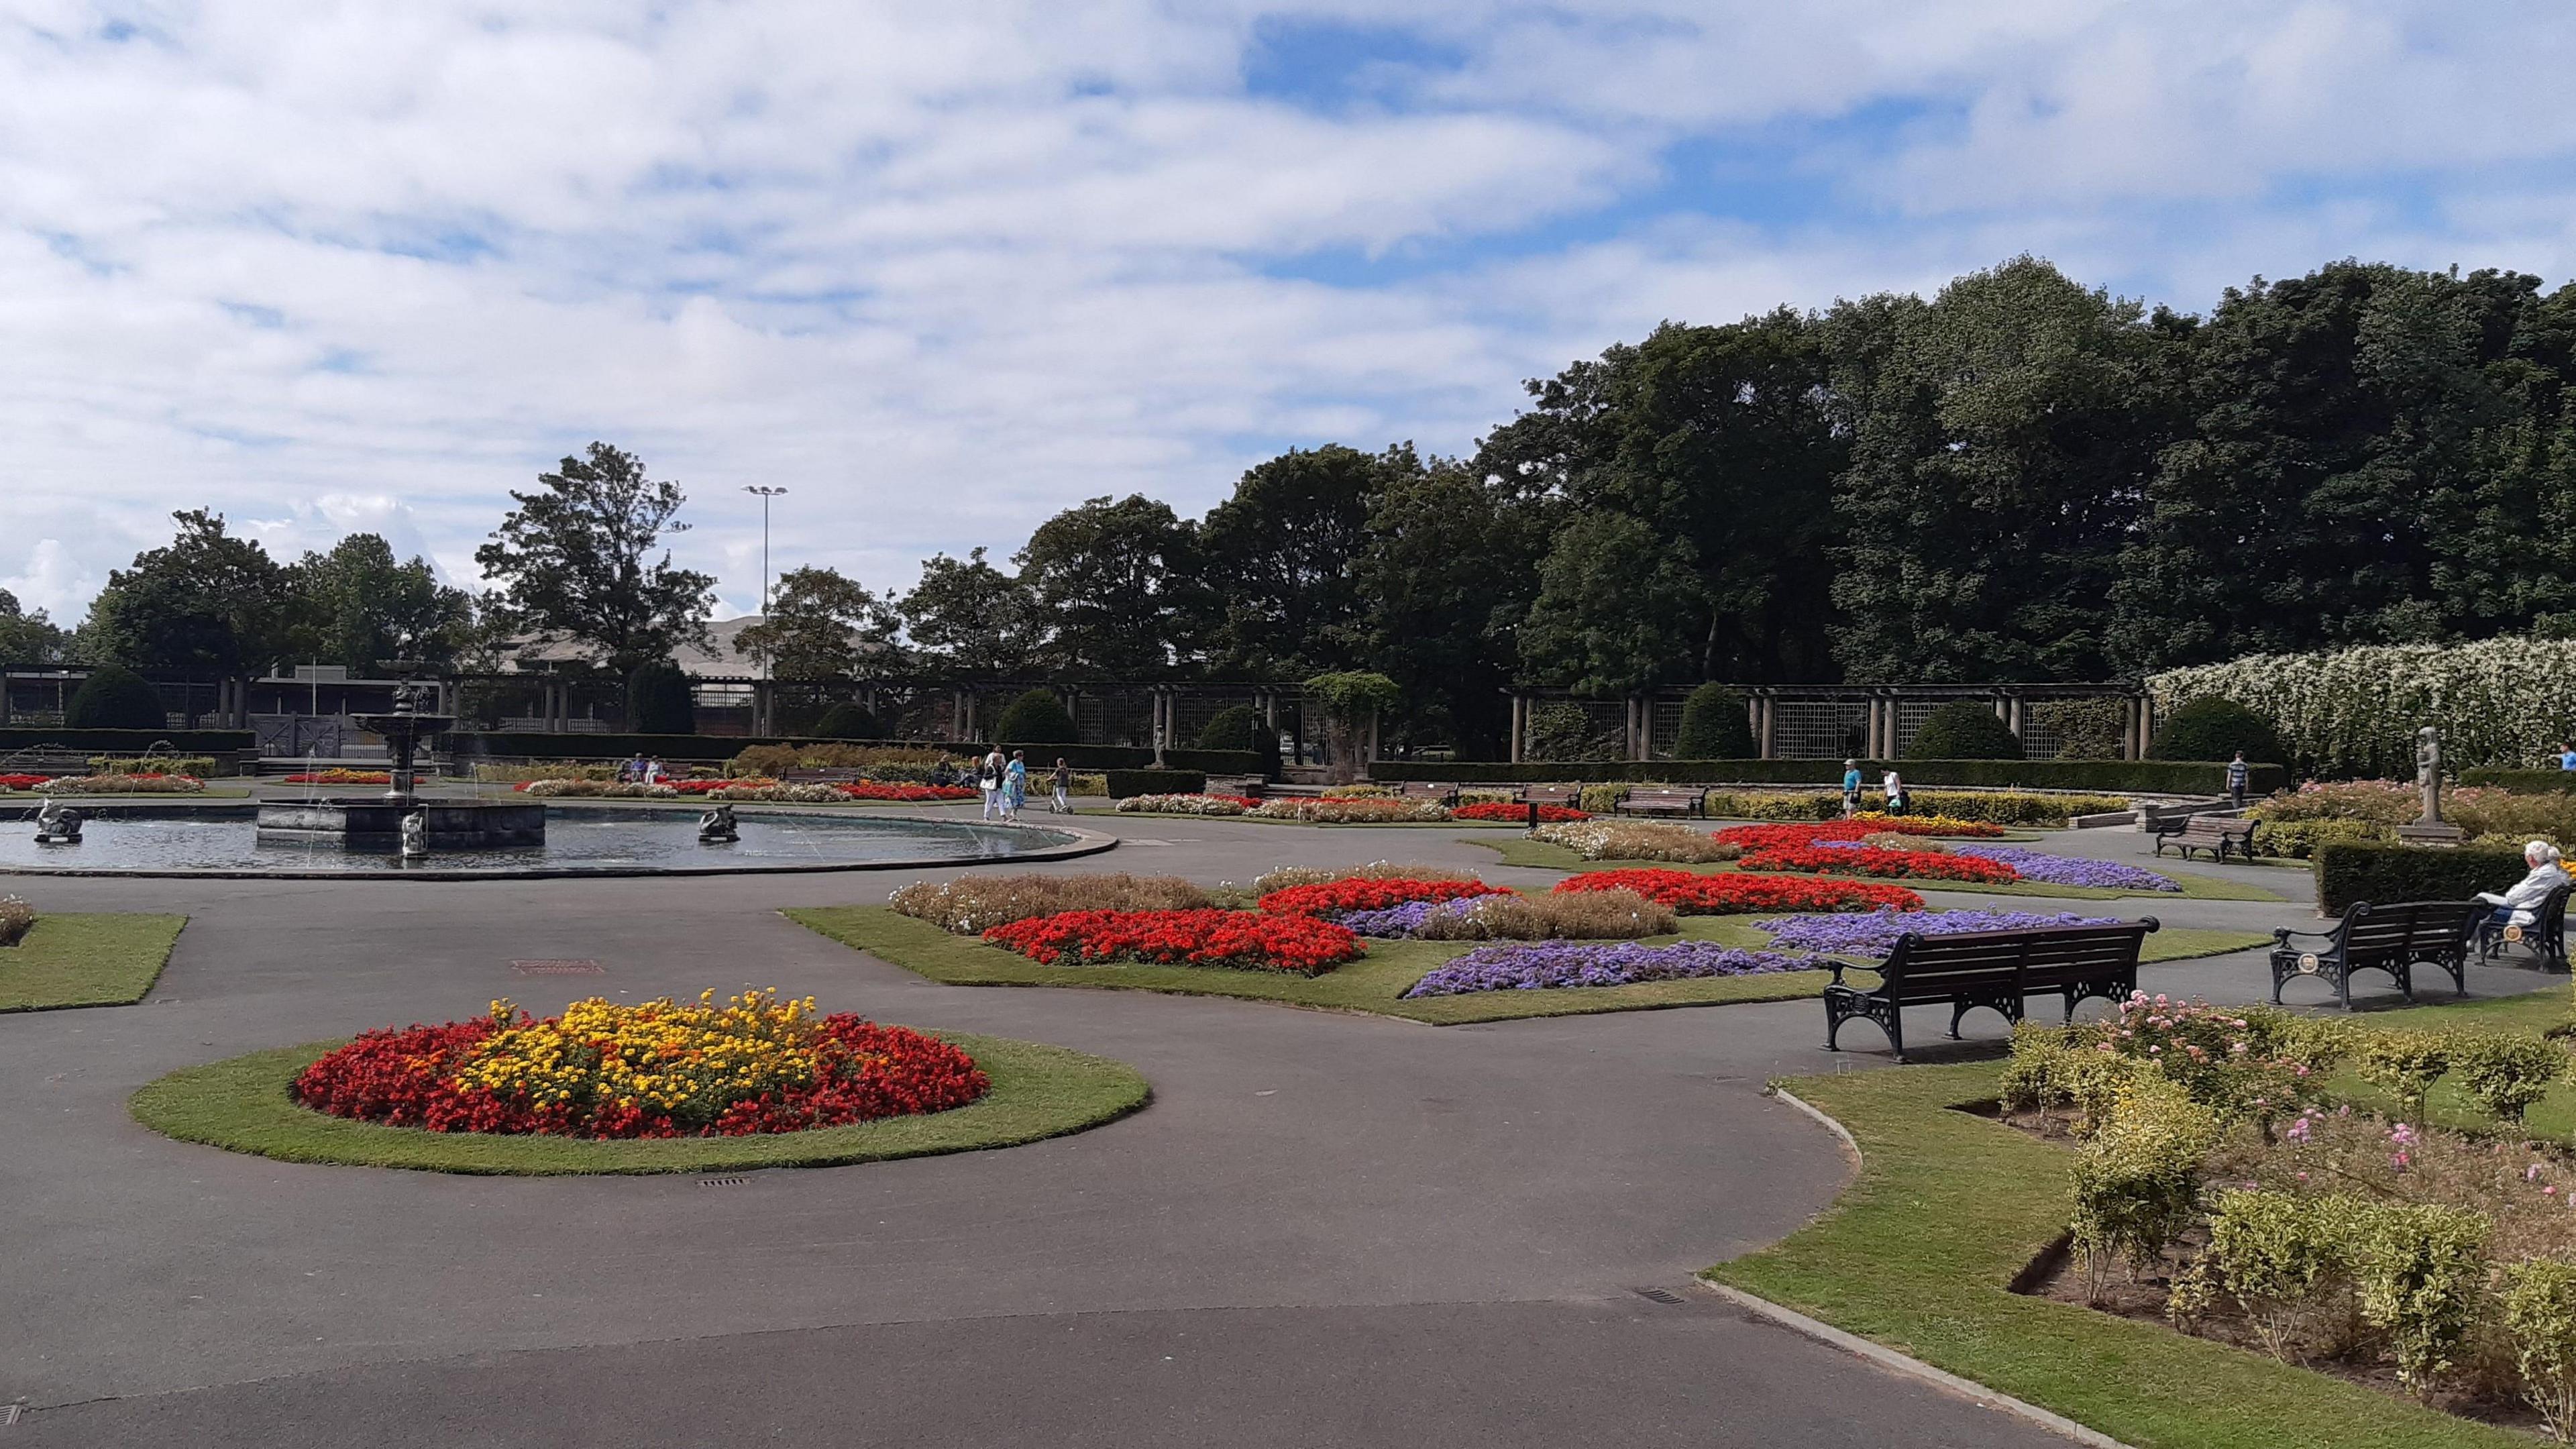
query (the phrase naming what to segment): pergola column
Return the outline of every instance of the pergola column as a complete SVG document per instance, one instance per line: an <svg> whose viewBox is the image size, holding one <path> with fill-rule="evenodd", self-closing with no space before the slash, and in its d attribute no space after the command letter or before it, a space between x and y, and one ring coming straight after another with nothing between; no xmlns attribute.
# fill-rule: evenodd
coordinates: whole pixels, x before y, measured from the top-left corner
<svg viewBox="0 0 2576 1449"><path fill-rule="evenodd" d="M1753 733L1756 741L1758 759L1776 759L1776 700L1766 692L1753 694L1749 703L1755 718Z"/></svg>
<svg viewBox="0 0 2576 1449"><path fill-rule="evenodd" d="M1525 760L1530 700L1526 694L1516 691L1511 694L1511 711L1508 748L1508 760L1517 765Z"/></svg>

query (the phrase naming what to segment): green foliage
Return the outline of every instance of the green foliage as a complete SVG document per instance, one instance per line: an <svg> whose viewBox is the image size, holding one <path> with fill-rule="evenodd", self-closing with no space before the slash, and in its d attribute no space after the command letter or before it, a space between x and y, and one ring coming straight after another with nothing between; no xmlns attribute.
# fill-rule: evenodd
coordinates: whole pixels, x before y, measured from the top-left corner
<svg viewBox="0 0 2576 1449"><path fill-rule="evenodd" d="M2486 1273L2487 1220L2473 1211L2430 1204L2372 1203L2351 1222L2355 1283L2364 1320L2384 1333L2402 1383L2420 1398L2428 1398L2470 1328Z"/></svg>
<svg viewBox="0 0 2576 1449"><path fill-rule="evenodd" d="M2541 1416L2549 1436L2561 1443L2576 1440L2576 1263L2556 1258L2536 1258L2506 1265L2498 1275L2500 1322L2515 1358L2527 1400Z"/></svg>
<svg viewBox="0 0 2576 1449"><path fill-rule="evenodd" d="M2495 787L2514 794L2542 795L2576 793L2576 772L2554 767L2543 769L2487 768L2464 769L2458 776L2462 787Z"/></svg>
<svg viewBox="0 0 2576 1449"><path fill-rule="evenodd" d="M2285 1358L2292 1327L2320 1299L2341 1285L2348 1271L2345 1233L2348 1225L2367 1205L2344 1197L2307 1198L2281 1192L2233 1190L2220 1193L2209 1223L2210 1242L2194 1268L2234 1299L2274 1358Z"/></svg>
<svg viewBox="0 0 2576 1449"><path fill-rule="evenodd" d="M2000 1097L2008 1111L2025 1112L2070 1109L2078 1115L2077 1131L2090 1135L2106 1121L2120 1094L2142 1070L2134 1058L2102 1050L2063 1031L2040 1028L2026 1023L2015 1026L2010 1060L2001 1082Z"/></svg>
<svg viewBox="0 0 2576 1449"><path fill-rule="evenodd" d="M1373 713L1392 709L1400 701L1400 691L1392 679L1372 671L1347 671L1315 675L1304 682L1304 689L1333 719L1355 723Z"/></svg>
<svg viewBox="0 0 2576 1449"><path fill-rule="evenodd" d="M626 691L626 721L632 734L686 735L694 733L694 704L689 682L676 663L666 658L647 661L636 666L628 676Z"/></svg>
<svg viewBox="0 0 2576 1449"><path fill-rule="evenodd" d="M79 650L91 662L111 662L149 673L236 674L266 665L294 648L302 615L288 572L255 541L229 536L223 516L202 509L174 513L179 528L172 544L137 555L128 569L112 571L80 633Z"/></svg>
<svg viewBox="0 0 2576 1449"><path fill-rule="evenodd" d="M1560 700L1535 703L1530 707L1525 726L1525 754L1533 760L1550 762L1613 761L1622 758L1622 741L1616 731L1594 731L1586 711L1576 702ZM1544 772L1530 778L1547 778Z"/></svg>
<svg viewBox="0 0 2576 1449"><path fill-rule="evenodd" d="M1422 466L1408 443L1374 455L1341 445L1291 450L1246 470L1228 498L1210 510L1199 530L1199 545L1223 579L1210 647L1218 668L1240 677L1279 678L1357 667L1365 603L1349 563L1367 547L1370 519L1394 482L1420 473Z"/></svg>
<svg viewBox="0 0 2576 1449"><path fill-rule="evenodd" d="M167 716L154 688L135 672L113 663L96 666L65 706L65 727L72 730L120 729L157 730L166 724Z"/></svg>
<svg viewBox="0 0 2576 1449"><path fill-rule="evenodd" d="M2362 1038L2357 1056L2357 1069L2364 1079L2387 1088L2401 1099L2409 1116L2420 1125L2431 1085L2451 1069L2456 1039L2443 1033L2408 1029L2389 1029L2370 1032Z"/></svg>
<svg viewBox="0 0 2576 1449"><path fill-rule="evenodd" d="M89 756L87 763L93 774L184 774L202 779L214 776L219 764L213 757L200 755L112 756Z"/></svg>
<svg viewBox="0 0 2576 1449"><path fill-rule="evenodd" d="M1201 749L1249 750L1256 748L1256 737L1261 727L1260 718L1249 705L1230 705L1214 713L1200 729L1193 743Z"/></svg>
<svg viewBox="0 0 2576 1449"><path fill-rule="evenodd" d="M2168 715L2155 732L2148 751L2151 759L2227 761L2240 749L2250 762L2279 762L2287 756L2269 724L2244 706L2223 698L2207 697L2190 701Z"/></svg>
<svg viewBox="0 0 2576 1449"><path fill-rule="evenodd" d="M1011 745L1032 744L1070 744L1079 742L1079 732L1073 717L1053 691L1040 687L1024 692L1007 706L995 722L993 733L997 742Z"/></svg>
<svg viewBox="0 0 2576 1449"><path fill-rule="evenodd" d="M2141 1074L2123 1085L2092 1136L2079 1149L2073 1177L2075 1195L2074 1242L2086 1257L2088 1290L2097 1302L2113 1262L2124 1258L2134 1267L2146 1266L2198 1217L2200 1168L2219 1138L2218 1120L2211 1110L2193 1101L2179 1084L2159 1075Z"/></svg>
<svg viewBox="0 0 2576 1449"><path fill-rule="evenodd" d="M0 895L0 948L13 948L19 945L37 922L38 916L33 906L22 898L12 894Z"/></svg>
<svg viewBox="0 0 2576 1449"><path fill-rule="evenodd" d="M900 625L892 594L881 595L827 567L805 567L787 571L776 580L763 621L737 633L734 646L744 657L761 661L772 678L793 680L831 680L883 674L898 658L894 640Z"/></svg>
<svg viewBox="0 0 2576 1449"><path fill-rule="evenodd" d="M0 589L0 666L27 667L60 663L69 640L66 632L53 624L43 609L24 613L17 597L7 589Z"/></svg>
<svg viewBox="0 0 2576 1449"><path fill-rule="evenodd" d="M1138 795L1157 794L1186 794L1203 792L1206 787L1206 774L1202 771L1145 768L1141 769L1111 769L1105 772L1106 794L1113 799L1123 799Z"/></svg>
<svg viewBox="0 0 2576 1449"><path fill-rule="evenodd" d="M2131 802L2120 796L2045 795L2013 791L1962 791L1914 790L1908 802L1918 814L2006 825L2060 825L2070 816L2127 810ZM1704 808L1711 817L1763 820L1820 821L1840 818L1842 798L1839 792L1740 791L1712 790L1706 795ZM1865 790L1861 798L1864 809L1883 809L1886 800L1880 791Z"/></svg>
<svg viewBox="0 0 2576 1449"><path fill-rule="evenodd" d="M1921 724L1907 750L1909 759L1970 759L2019 760L2022 756L2021 742L1989 706L1979 700L1954 700L1937 707Z"/></svg>
<svg viewBox="0 0 2576 1449"><path fill-rule="evenodd" d="M1350 566L1365 607L1361 620L1366 664L1396 680L1410 706L1406 724L1446 736L1467 759L1500 757L1510 707L1502 691L1513 680L1513 629L1536 591L1536 561L1546 543L1546 509L1516 496L1511 463L1491 455L1482 469L1434 459L1418 472L1391 477L1369 520L1367 542ZM1506 446L1515 424L1488 437L1488 451Z"/></svg>
<svg viewBox="0 0 2576 1449"><path fill-rule="evenodd" d="M1501 762L1385 761L1380 770L1383 777L1467 783L1548 783L1590 780L1669 781L1696 783L1839 786L1840 759L1774 759L1631 761L1609 758L1590 760L1533 760L1518 764ZM2043 789L2098 792L2215 794L2223 791L2223 766L2217 763L2150 761L2075 761L1908 760L1899 763L1909 785ZM2286 774L2279 766L2255 765L2252 774L2254 792L2265 793L2283 788ZM1534 732L1551 704L1536 705L1532 721ZM1873 775L1888 762L1863 760L1864 769Z"/></svg>
<svg viewBox="0 0 2576 1449"><path fill-rule="evenodd" d="M1674 749L1677 758L1696 760L1746 758L1754 755L1758 747L1750 730L1744 698L1726 686L1712 682L1699 685L1685 700Z"/></svg>
<svg viewBox="0 0 2576 1449"><path fill-rule="evenodd" d="M2392 828L2377 822L2347 819L2301 819L2259 823L2254 839L2257 855L2310 860L2321 846L2334 843L2385 842L2394 838Z"/></svg>
<svg viewBox="0 0 2576 1449"><path fill-rule="evenodd" d="M964 674L982 676L1022 676L1036 666L1042 641L1036 602L1026 581L993 567L978 546L963 561L941 553L924 562L920 579L897 605L907 637L929 661Z"/></svg>
<svg viewBox="0 0 2576 1449"><path fill-rule="evenodd" d="M687 497L674 481L649 479L640 457L594 441L583 456L565 456L556 471L539 475L536 492L510 491L516 506L474 557L495 587L486 604L507 627L591 645L613 669L630 670L647 661L665 658L677 644L707 642L705 613L714 580L706 574L674 567L666 547L658 561L651 556L665 538L686 528L675 519Z"/></svg>
<svg viewBox="0 0 2576 1449"><path fill-rule="evenodd" d="M1062 672L1129 677L1156 673L1170 666L1176 654L1194 649L1206 605L1196 531L1163 503L1134 494L1120 501L1098 496L1042 522L1014 559L1042 630L1036 649L1038 662Z"/></svg>
<svg viewBox="0 0 2576 1449"><path fill-rule="evenodd" d="M289 572L305 614L306 655L366 673L395 658L448 663L467 648L473 624L472 598L462 590L440 584L425 557L399 562L385 539L371 532L345 536L326 553L307 553Z"/></svg>
<svg viewBox="0 0 2576 1449"><path fill-rule="evenodd" d="M2527 873L2520 850L2471 845L2454 849L2431 849L2397 844L2328 842L2317 846L2312 855L2321 909L2329 916L2339 916L2356 902L2392 903L2436 900L2464 901L2481 892L2502 892Z"/></svg>
<svg viewBox="0 0 2576 1449"><path fill-rule="evenodd" d="M2490 1114L2508 1123L2520 1123L2527 1109L2542 1098L2567 1072L2567 1055L2557 1044L2537 1034L2508 1032L2461 1032L2453 1040L2449 1057L2449 1079Z"/></svg>
<svg viewBox="0 0 2576 1449"><path fill-rule="evenodd" d="M884 727L874 714L858 703L845 701L833 704L814 723L811 733L824 738L874 740L884 738Z"/></svg>
<svg viewBox="0 0 2576 1449"><path fill-rule="evenodd" d="M2033 721L2042 728L2056 732L2060 742L2054 758L2064 760L2118 760L2125 750L2128 719L2126 702L2118 698L2096 697L2065 700L2041 700L2028 706Z"/></svg>

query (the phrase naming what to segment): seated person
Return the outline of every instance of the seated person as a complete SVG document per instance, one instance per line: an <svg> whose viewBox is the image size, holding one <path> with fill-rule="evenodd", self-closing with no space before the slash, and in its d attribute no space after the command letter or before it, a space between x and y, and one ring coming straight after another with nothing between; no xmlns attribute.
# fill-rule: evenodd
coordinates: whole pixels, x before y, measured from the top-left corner
<svg viewBox="0 0 2576 1449"><path fill-rule="evenodd" d="M2529 926L2535 923L2537 908L2553 889L2570 884L2571 878L2561 863L2561 851L2546 842L2535 840L2526 845L2524 856L2530 873L2504 894L2480 893L2476 898L2495 907L2492 919L2493 927Z"/></svg>

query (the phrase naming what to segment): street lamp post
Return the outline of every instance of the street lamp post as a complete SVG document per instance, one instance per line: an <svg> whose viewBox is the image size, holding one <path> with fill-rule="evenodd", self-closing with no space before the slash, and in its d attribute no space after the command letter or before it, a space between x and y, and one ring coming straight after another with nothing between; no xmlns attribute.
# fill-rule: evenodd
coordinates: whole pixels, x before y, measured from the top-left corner
<svg viewBox="0 0 2576 1449"><path fill-rule="evenodd" d="M766 626L771 605L770 590L770 522L771 500L788 492L784 486L746 485L742 491L759 497L762 503L763 527L761 618ZM755 727L765 730L767 726L767 702L764 697ZM771 659L765 651L762 657L762 680L765 684L771 676Z"/></svg>

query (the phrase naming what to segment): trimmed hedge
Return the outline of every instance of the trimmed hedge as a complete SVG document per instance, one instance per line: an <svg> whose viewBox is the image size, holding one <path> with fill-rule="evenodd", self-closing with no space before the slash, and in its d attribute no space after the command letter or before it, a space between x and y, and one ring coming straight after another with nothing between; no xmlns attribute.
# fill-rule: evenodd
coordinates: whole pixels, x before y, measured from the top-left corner
<svg viewBox="0 0 2576 1449"><path fill-rule="evenodd" d="M0 727L0 753L39 746L60 746L67 754L137 756L157 744L166 744L172 752L187 755L217 756L256 749L255 733L245 730L70 729L58 727Z"/></svg>
<svg viewBox="0 0 2576 1449"><path fill-rule="evenodd" d="M93 670L70 698L64 710L65 726L74 729L126 729L149 730L166 725L166 713L154 688L139 675L121 666L107 663Z"/></svg>
<svg viewBox="0 0 2576 1449"><path fill-rule="evenodd" d="M1838 786L1842 772L1839 760L1739 759L1520 763L1378 761L1369 766L1372 779L1484 784L1610 781ZM2060 760L2028 761L1962 760L1909 760L1894 762L1909 785L2049 789L2122 793L2224 794L2224 764L2217 762ZM2251 791L2258 796L2286 787L2287 771L2279 765L2252 765ZM1873 785L1887 762L1861 762Z"/></svg>
<svg viewBox="0 0 2576 1449"><path fill-rule="evenodd" d="M2488 767L2462 771L2458 781L2462 786L2499 787L2513 794L2576 793L2576 771L2560 769L2519 769Z"/></svg>
<svg viewBox="0 0 2576 1449"><path fill-rule="evenodd" d="M1726 758L1750 755L1758 748L1750 729L1744 697L1722 684L1712 682L1700 685L1687 697L1682 710L1675 747L1677 753L1690 758Z"/></svg>
<svg viewBox="0 0 2576 1449"><path fill-rule="evenodd" d="M1949 759L2022 760L2022 742L1985 702L1963 698L1940 705L1922 722L1907 752L1907 759Z"/></svg>
<svg viewBox="0 0 2576 1449"><path fill-rule="evenodd" d="M753 745L819 745L851 742L807 736L732 736L514 732L460 732L450 737L451 745L482 756L539 759L622 759L639 753L666 760L721 763ZM1033 767L1061 756L1074 768L1089 771L1146 768L1152 764L1153 752L1146 748L1005 741L1003 751L1026 750ZM1250 775L1261 772L1262 758L1256 751L1166 750L1166 763L1173 768L1213 773ZM939 749L961 756L981 756L990 747L974 742L873 740L855 742L878 747ZM242 733L239 747L250 747L252 737ZM72 740L55 731L44 739Z"/></svg>
<svg viewBox="0 0 2576 1449"><path fill-rule="evenodd" d="M1173 769L1111 769L1106 772L1106 792L1112 800L1150 794L1194 794L1206 789L1206 773L1200 771Z"/></svg>
<svg viewBox="0 0 2576 1449"><path fill-rule="evenodd" d="M2527 870L2520 850L2482 847L2430 848L2391 843L2329 842L2316 845L2313 859L2321 908L2327 916L2340 916L2351 904L2466 900L2481 892L2502 892L2521 879Z"/></svg>
<svg viewBox="0 0 2576 1449"><path fill-rule="evenodd" d="M994 727L1000 738L1025 743L1073 744L1079 742L1079 730L1071 714L1053 691L1042 687L1033 687L1012 701L997 718Z"/></svg>

